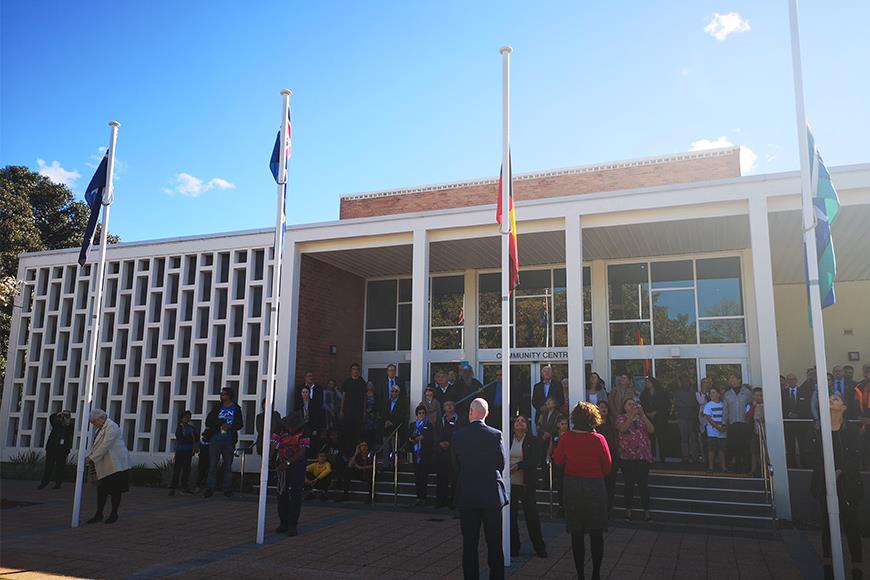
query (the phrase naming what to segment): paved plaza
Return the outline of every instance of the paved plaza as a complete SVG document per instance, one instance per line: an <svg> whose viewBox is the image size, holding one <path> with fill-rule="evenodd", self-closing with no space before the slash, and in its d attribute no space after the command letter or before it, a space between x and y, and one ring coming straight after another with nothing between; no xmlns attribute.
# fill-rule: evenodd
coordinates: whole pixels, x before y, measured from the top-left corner
<svg viewBox="0 0 870 580"><path fill-rule="evenodd" d="M116 525L94 524L75 529L68 528L73 486L67 483L62 490L37 491L31 481L3 481L2 546L0 553L0 577L25 578L52 575L94 578L216 577L247 578L460 578L461 546L458 520L451 511L365 506L360 503L304 502L299 536L291 538L269 532L264 546L255 545L256 503L254 494L225 498L220 494L208 500L195 496L167 497L166 490L137 487L125 496ZM797 530L774 531L637 522L631 525L617 520L606 537L604 577L612 579L766 579L815 578L819 574L817 533ZM525 541L521 555L507 571L510 578L575 578L569 539L560 520L544 519L544 532L550 558L533 558L529 541ZM94 490L87 488L83 512L85 520L94 512ZM267 532L278 526L273 502L269 504ZM9 508L9 502L32 503Z"/></svg>

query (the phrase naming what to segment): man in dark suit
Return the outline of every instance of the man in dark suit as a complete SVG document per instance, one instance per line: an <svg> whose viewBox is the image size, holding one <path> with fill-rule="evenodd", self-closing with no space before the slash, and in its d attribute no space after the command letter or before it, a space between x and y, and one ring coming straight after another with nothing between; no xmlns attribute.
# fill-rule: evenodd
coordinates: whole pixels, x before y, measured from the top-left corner
<svg viewBox="0 0 870 580"><path fill-rule="evenodd" d="M313 372L309 371L304 374L304 383L296 387L294 395L294 409L299 409L302 402L302 396L301 391L303 386L308 386L310 399L314 407L321 410L323 407L323 387L315 383Z"/></svg>
<svg viewBox="0 0 870 580"><path fill-rule="evenodd" d="M456 382L450 384L447 377L447 374L442 371L436 371L434 378L435 382L433 386L435 399L442 405L446 401L458 401L464 396L464 392L460 383Z"/></svg>
<svg viewBox="0 0 870 580"><path fill-rule="evenodd" d="M469 410L469 425L455 432L452 441L452 458L456 484L455 493L455 506L460 512L460 523L463 540L463 552L462 561L464 578L477 580L479 576L478 547L481 523L483 527L488 551L489 579L504 579L504 567L501 511L508 501L502 474L505 464L502 433L484 424L488 411L488 405L485 399L479 398L472 401Z"/></svg>
<svg viewBox="0 0 870 580"><path fill-rule="evenodd" d="M401 379L397 377L397 368L395 364L391 363L386 366L386 379L375 385L375 389L377 405L382 417L386 417L389 413L389 403L391 399L391 390L394 385L400 387L400 402L407 407L408 403L408 393L402 388L403 384ZM402 417L402 423L407 422L408 416Z"/></svg>
<svg viewBox="0 0 870 580"><path fill-rule="evenodd" d="M800 466L796 452L796 448L804 439L805 425L797 421L787 421L798 419L811 419L811 409L810 400L811 394L805 387L797 385L797 376L793 373L788 373L785 378L785 385L781 391L782 407L784 421L784 427L787 456L787 464L795 469Z"/></svg>
<svg viewBox="0 0 870 580"><path fill-rule="evenodd" d="M552 381L552 367L546 366L541 369L541 381L535 384L533 388L532 399L532 405L535 411L535 417L531 418L536 419L537 415L546 412L546 400L551 397L554 398L557 404L557 408L561 407L564 401L563 389L560 383ZM533 419L532 425L537 422Z"/></svg>
<svg viewBox="0 0 870 580"><path fill-rule="evenodd" d="M391 435L396 428L398 428L398 436L391 436L388 440L384 441L385 451L383 455L384 468L392 468L393 464L393 459L392 454L396 452L406 440L405 430L408 423L408 409L406 396L403 396L401 387L397 384L393 384L391 388L390 397L383 408L382 416L383 418L383 427L382 432L385 437ZM398 441L398 445L393 444Z"/></svg>
<svg viewBox="0 0 870 580"><path fill-rule="evenodd" d="M54 489L59 489L62 483L65 466L73 442L74 428L70 411L64 410L49 416L51 430L48 440L45 446L46 452L44 473L38 489L44 489L53 477L55 482Z"/></svg>

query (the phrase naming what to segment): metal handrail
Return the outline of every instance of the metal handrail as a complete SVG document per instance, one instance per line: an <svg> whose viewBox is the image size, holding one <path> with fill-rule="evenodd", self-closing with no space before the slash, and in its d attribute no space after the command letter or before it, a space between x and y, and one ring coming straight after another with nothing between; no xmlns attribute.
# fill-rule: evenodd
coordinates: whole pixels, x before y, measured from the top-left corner
<svg viewBox="0 0 870 580"><path fill-rule="evenodd" d="M372 459L371 501L374 505L376 493L377 456L384 450L387 441L392 438L394 441L393 449L394 461L394 503L398 504L398 432L403 425L400 422L385 439L383 443L376 449L369 454Z"/></svg>
<svg viewBox="0 0 870 580"><path fill-rule="evenodd" d="M766 428L764 422L755 422L759 429L759 461L765 487L765 493L769 500L773 519L776 520L775 494L773 484L774 470L773 466L769 460L767 445Z"/></svg>

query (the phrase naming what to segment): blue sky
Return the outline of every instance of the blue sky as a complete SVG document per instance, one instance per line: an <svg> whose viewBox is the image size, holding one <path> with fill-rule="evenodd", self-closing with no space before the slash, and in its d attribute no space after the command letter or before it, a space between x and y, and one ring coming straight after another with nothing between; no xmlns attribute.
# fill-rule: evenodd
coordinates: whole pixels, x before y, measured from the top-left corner
<svg viewBox="0 0 870 580"><path fill-rule="evenodd" d="M64 180L80 195L108 138L107 120L119 119L119 168L111 230L127 241L273 226L275 186L267 162L280 119L280 88L293 89L294 153L290 163L289 222L301 223L336 219L341 194L492 176L500 164L500 45L512 44L512 144L514 171L521 172L686 151L696 142L724 140L749 147L756 155L754 174L798 168L786 1L503 2L60 2L5 0L0 9L0 164L22 164ZM829 166L870 161L870 123L867 24L870 4L864 0L802 2L801 19L808 115ZM740 14L724 19L724 40L705 30L716 14Z"/></svg>

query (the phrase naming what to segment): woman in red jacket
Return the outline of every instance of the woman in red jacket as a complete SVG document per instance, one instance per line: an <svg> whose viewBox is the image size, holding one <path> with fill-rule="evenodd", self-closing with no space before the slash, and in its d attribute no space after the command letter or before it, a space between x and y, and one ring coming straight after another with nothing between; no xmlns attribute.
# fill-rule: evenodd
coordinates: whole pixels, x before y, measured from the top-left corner
<svg viewBox="0 0 870 580"><path fill-rule="evenodd" d="M567 531L571 534L573 556L578 577L584 579L585 543L584 534L589 533L593 568L592 579L599 580L604 547L603 532L607 530L608 508L607 495L604 478L610 473L612 466L611 456L606 437L594 431L602 422L598 407L588 402L577 403L571 414L573 429L561 436L554 455L555 464L564 465L563 493Z"/></svg>

